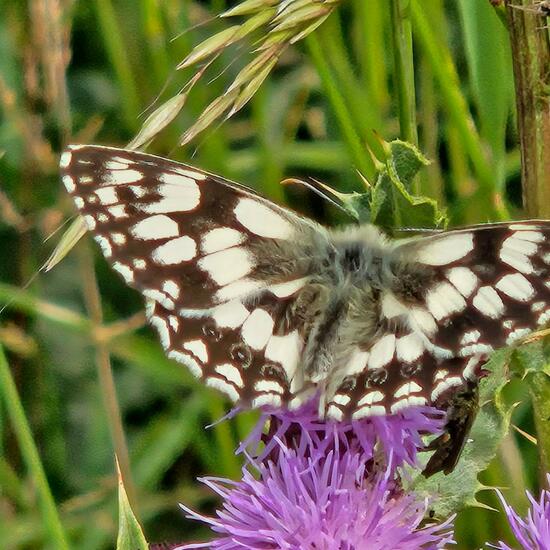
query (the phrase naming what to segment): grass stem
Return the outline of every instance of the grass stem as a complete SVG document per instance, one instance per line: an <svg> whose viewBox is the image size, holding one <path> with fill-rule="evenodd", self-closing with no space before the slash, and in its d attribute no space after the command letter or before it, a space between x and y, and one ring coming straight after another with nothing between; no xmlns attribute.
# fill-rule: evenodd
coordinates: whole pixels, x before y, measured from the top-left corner
<svg viewBox="0 0 550 550"><path fill-rule="evenodd" d="M403 140L418 146L414 70L411 23L409 15L410 0L391 0L390 4L391 12L391 24L395 80L398 104L398 112L400 127L400 136Z"/></svg>
<svg viewBox="0 0 550 550"><path fill-rule="evenodd" d="M45 527L52 546L60 550L68 550L69 546L66 537L40 457L12 375L2 347L0 345L0 395L3 399L9 417L11 421L14 433L18 441L22 456L36 489Z"/></svg>
<svg viewBox="0 0 550 550"><path fill-rule="evenodd" d="M356 168L361 172L369 179L374 178L376 171L373 162L367 153L366 148L358 134L351 114L348 108L345 98L336 84L337 81L323 51L317 33L313 33L305 39L306 47L319 75L329 101L339 125L350 156Z"/></svg>
<svg viewBox="0 0 550 550"><path fill-rule="evenodd" d="M122 477L132 509L136 510L136 491L131 473L129 455L115 383L112 371L109 349L106 343L102 341L95 341L95 359L101 392L105 407L109 430ZM91 251L88 246L84 250L80 250L80 257L83 291L86 306L92 322L96 327L101 327L103 323L103 314L100 295L95 274L95 268Z"/></svg>

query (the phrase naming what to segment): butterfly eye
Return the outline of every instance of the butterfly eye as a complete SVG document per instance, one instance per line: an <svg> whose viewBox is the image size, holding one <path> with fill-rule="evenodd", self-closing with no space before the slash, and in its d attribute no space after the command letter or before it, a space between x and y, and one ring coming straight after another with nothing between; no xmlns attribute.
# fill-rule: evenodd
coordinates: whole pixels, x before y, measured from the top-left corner
<svg viewBox="0 0 550 550"><path fill-rule="evenodd" d="M379 368L371 371L368 376L368 381L370 385L378 386L384 384L387 379L388 375L387 370L383 368Z"/></svg>
<svg viewBox="0 0 550 550"><path fill-rule="evenodd" d="M231 346L230 350L230 354L233 360L239 364L244 368L246 368L250 365L252 358L250 350L246 345L242 343L238 343Z"/></svg>
<svg viewBox="0 0 550 550"><path fill-rule="evenodd" d="M208 322L203 325L202 330L203 334L208 338L216 342L220 341L223 335L214 322Z"/></svg>

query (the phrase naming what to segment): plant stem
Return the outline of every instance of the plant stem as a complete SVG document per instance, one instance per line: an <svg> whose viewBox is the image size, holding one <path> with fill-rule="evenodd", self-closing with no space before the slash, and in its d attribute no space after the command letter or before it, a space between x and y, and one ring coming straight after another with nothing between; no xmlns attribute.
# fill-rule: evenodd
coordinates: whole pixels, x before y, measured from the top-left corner
<svg viewBox="0 0 550 550"><path fill-rule="evenodd" d="M446 110L450 120L456 129L463 145L471 161L478 184L477 200L481 202L489 219L503 219L507 218L507 212L502 200L496 196L492 168L484 152L483 145L473 121L466 102L460 90L458 75L451 56L446 45L442 44L431 27L423 3L417 0L413 0L410 5L410 11L413 24L414 34L423 52L430 64L435 78L439 86L442 98L441 104Z"/></svg>
<svg viewBox="0 0 550 550"><path fill-rule="evenodd" d="M546 19L533 12L533 3L529 0L507 0L506 5L512 52L522 167L523 202L529 217L550 218L550 186L548 182L550 170L550 78L548 70L550 66L550 42L547 31L543 29ZM548 422L550 415L550 378L544 373L536 373L528 380L532 399L537 437L541 473L550 471L550 426Z"/></svg>
<svg viewBox="0 0 550 550"><path fill-rule="evenodd" d="M6 409L11 421L15 435L18 441L22 456L31 477L35 485L43 517L45 527L49 534L52 547L62 550L69 549L67 541L43 467L33 436L4 353L0 345L0 395L4 401Z"/></svg>
<svg viewBox="0 0 550 550"><path fill-rule="evenodd" d="M550 472L550 422L547 421L550 416L550 380L548 374L541 372L533 374L529 379L529 388L533 407L535 426L537 434L537 445L539 456L539 470L542 477L546 472Z"/></svg>
<svg viewBox="0 0 550 550"><path fill-rule="evenodd" d="M550 165L550 42L547 30L542 27L546 24L546 18L541 17L534 12L534 6L532 0L509 0L506 2L512 51L522 166L522 179L524 206L530 217L550 218L550 187L549 183Z"/></svg>
<svg viewBox="0 0 550 550"><path fill-rule="evenodd" d="M391 21L394 70L398 100L398 109L400 128L400 138L417 146L418 143L414 71L411 23L409 16L410 10L410 0L391 0L390 6L391 10Z"/></svg>
<svg viewBox="0 0 550 550"><path fill-rule="evenodd" d="M106 342L98 341L95 344L95 359L101 392L105 407L108 425L114 449L130 503L133 509L136 510L135 488L131 474L129 454L112 370L109 350ZM87 309L93 324L98 328L103 325L103 314L101 300L95 274L95 268L91 251L87 245L81 252L81 266L83 293Z"/></svg>

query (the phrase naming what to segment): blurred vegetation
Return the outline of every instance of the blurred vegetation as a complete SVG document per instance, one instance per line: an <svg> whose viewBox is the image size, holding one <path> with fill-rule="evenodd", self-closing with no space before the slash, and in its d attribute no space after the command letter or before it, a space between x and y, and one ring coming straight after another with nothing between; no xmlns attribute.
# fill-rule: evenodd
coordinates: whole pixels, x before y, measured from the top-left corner
<svg viewBox="0 0 550 550"><path fill-rule="evenodd" d="M0 354L0 538L3 549L61 548L100 549L112 547L117 535L117 480L113 453L116 448L128 495L149 541L189 541L206 536L200 527L184 519L176 504L181 501L197 510L212 511L215 501L194 479L201 474L240 478L240 464L233 451L255 420L251 412L205 429L225 414L228 406L219 395L197 384L186 370L165 358L152 331L144 325L142 299L126 287L85 238L67 258L47 274L36 275L55 245L52 235L74 211L58 180L58 152L69 142L89 142L122 146L134 138L147 114L183 91L197 69L194 63L175 69L198 44L244 19L215 17L237 3L220 0L91 0L85 3L68 0L0 1L0 303L9 303L0 316L0 347L5 349L9 366ZM503 4L484 0L346 0L300 43L286 46L262 85L239 112L222 124L216 122L190 142L185 137L207 105L220 96L250 60L257 38L253 33L238 44L219 51L203 77L191 89L177 117L155 139L147 151L188 162L254 187L261 193L331 225L349 221L302 185L280 186L284 177L314 177L340 191L365 191L365 181L374 178L382 141L400 138L414 143L431 162L416 178L416 193L437 200L452 225L524 217L510 38ZM537 447L515 431L505 439L497 456L481 479L488 485L512 488L505 493L512 504L526 510L525 488L537 491L539 477ZM508 536L502 517L489 509L471 508L459 514L457 528L458 548L471 549ZM518 404L511 421L528 434L536 432L527 386L515 380L505 389L505 400ZM534 10L521 13L545 37L544 22ZM500 509L492 492L480 495L485 504Z"/></svg>

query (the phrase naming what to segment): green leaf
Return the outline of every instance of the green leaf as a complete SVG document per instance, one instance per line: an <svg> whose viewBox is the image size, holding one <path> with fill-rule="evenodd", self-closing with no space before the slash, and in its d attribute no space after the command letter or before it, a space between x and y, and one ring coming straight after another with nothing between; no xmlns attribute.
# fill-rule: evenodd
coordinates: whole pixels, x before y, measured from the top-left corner
<svg viewBox="0 0 550 550"><path fill-rule="evenodd" d="M512 365L513 373L519 377L524 378L531 374L540 373L550 374L548 370L549 365L548 358L548 351L542 339L524 345L514 350L513 357L514 361Z"/></svg>
<svg viewBox="0 0 550 550"><path fill-rule="evenodd" d="M550 424L548 420L550 416L550 350L547 341L541 339L517 349L514 354L515 360L515 372L526 379L530 392L537 438L540 465L540 471L550 472Z"/></svg>
<svg viewBox="0 0 550 550"><path fill-rule="evenodd" d="M400 140L396 140L387 144L388 155L385 164L380 171L371 196L371 221L379 226L390 228L414 228L437 227L445 225L446 219L444 213L440 211L435 200L424 196L418 196L414 194L414 179L420 169L430 163L412 144Z"/></svg>
<svg viewBox="0 0 550 550"><path fill-rule="evenodd" d="M428 228L446 226L447 217L439 208L435 200L425 196L414 195L414 180L420 169L430 163L414 145L400 140L395 140L389 143L383 142L386 150L386 162L380 165L375 184L364 193L356 193L344 194L333 191L330 193L336 196L348 213L362 223L372 223L385 228Z"/></svg>
<svg viewBox="0 0 550 550"><path fill-rule="evenodd" d="M527 378L532 388L535 383L537 391L545 397L539 401L544 403L549 402L550 379L547 375L550 355L549 347L541 340L513 348L507 348L495 352L485 367L491 374L480 381L480 397L481 409L474 423L461 457L454 471L448 475L439 473L426 480L422 475L417 475L413 482L413 488L422 498L427 497L433 502L432 509L438 517L446 517L468 506L485 506L476 499L476 492L487 488L477 480L478 474L484 470L495 456L500 445L508 430L514 405L507 405L501 397L502 390L509 380L510 373L521 378ZM542 438L546 435L538 430L539 447L544 451L548 446ZM547 406L540 414L544 426L550 413ZM535 417L537 415L535 402Z"/></svg>
<svg viewBox="0 0 550 550"><path fill-rule="evenodd" d="M130 506L120 473L120 471L118 471L119 489L119 527L116 550L148 550L149 548L140 525L135 516Z"/></svg>
<svg viewBox="0 0 550 550"><path fill-rule="evenodd" d="M431 508L437 517L446 517L468 506L483 506L475 497L477 492L486 488L477 479L479 473L484 470L495 456L501 442L508 430L513 406L506 406L501 398L501 392L507 381L508 366L511 359L512 349L503 349L494 353L485 368L492 373L480 382L480 401L481 407L459 461L454 471L447 475L440 473L426 479L420 473L413 482L414 490L423 498L430 498Z"/></svg>

